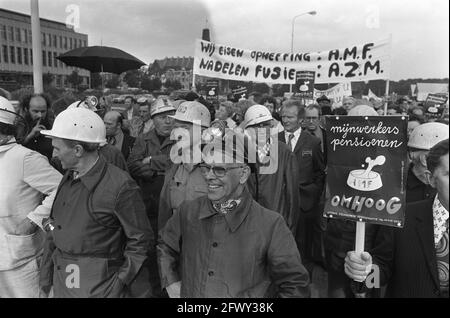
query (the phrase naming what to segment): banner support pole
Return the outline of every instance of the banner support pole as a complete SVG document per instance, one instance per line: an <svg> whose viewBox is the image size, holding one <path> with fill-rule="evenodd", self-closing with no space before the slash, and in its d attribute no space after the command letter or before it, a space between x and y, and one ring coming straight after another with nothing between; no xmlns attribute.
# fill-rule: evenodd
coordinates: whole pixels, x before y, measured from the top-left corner
<svg viewBox="0 0 450 318"><path fill-rule="evenodd" d="M390 82L388 78L386 81L386 89L385 94L386 98L384 106L384 116L387 116L388 101L389 91L389 86Z"/></svg>

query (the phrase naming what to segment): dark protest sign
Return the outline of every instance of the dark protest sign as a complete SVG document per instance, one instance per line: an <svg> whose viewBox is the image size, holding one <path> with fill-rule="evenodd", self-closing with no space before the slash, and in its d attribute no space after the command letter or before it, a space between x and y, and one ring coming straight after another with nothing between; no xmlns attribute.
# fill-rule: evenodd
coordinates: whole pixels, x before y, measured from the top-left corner
<svg viewBox="0 0 450 318"><path fill-rule="evenodd" d="M365 117L361 116L326 116L326 142L328 153L327 192L327 199L325 205L324 216L385 225L403 228L405 215L407 156L407 117L399 116L386 117L382 116Z"/></svg>
<svg viewBox="0 0 450 318"><path fill-rule="evenodd" d="M296 82L293 90L296 96L307 99L314 99L314 90L315 72L311 71L298 71L296 74Z"/></svg>
<svg viewBox="0 0 450 318"><path fill-rule="evenodd" d="M206 100L211 103L214 104L214 103L218 103L219 93L219 81L217 80L208 80L206 83L207 92L206 93Z"/></svg>
<svg viewBox="0 0 450 318"><path fill-rule="evenodd" d="M261 82L281 84L295 84L296 71L314 71L316 74L315 83L339 83L355 81L364 81L376 79L388 79L390 72L390 38L382 41L370 42L338 49L333 49L328 51L297 53L277 53L237 48L200 40L196 40L193 73L198 75L229 80Z"/></svg>
<svg viewBox="0 0 450 318"><path fill-rule="evenodd" d="M432 93L428 94L425 104L426 106L431 105L429 106L436 105L442 105L446 103L448 99L448 95L446 94L430 94Z"/></svg>
<svg viewBox="0 0 450 318"><path fill-rule="evenodd" d="M246 98L247 96L247 88L245 87L238 87L234 89L233 88L232 93L234 97L234 100L238 101L238 100L242 98Z"/></svg>

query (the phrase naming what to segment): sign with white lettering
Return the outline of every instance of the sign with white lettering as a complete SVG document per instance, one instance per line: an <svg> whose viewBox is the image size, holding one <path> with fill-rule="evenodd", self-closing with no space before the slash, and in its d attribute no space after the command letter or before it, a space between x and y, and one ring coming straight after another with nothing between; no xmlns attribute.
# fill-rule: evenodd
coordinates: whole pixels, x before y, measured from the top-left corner
<svg viewBox="0 0 450 318"><path fill-rule="evenodd" d="M315 76L315 72L309 71L298 71L296 74L296 82L293 89L295 93L295 95L301 98L308 99L312 100L314 97L314 88Z"/></svg>
<svg viewBox="0 0 450 318"><path fill-rule="evenodd" d="M316 73L315 83L337 83L355 81L364 81L376 79L388 79L390 72L390 40L385 40L378 42L369 42L344 48L327 51L303 53L279 53L242 49L200 40L196 40L194 66L194 74L210 77L241 81L250 81L283 84L295 84L297 71L312 71Z"/></svg>
<svg viewBox="0 0 450 318"><path fill-rule="evenodd" d="M403 227L405 214L407 162L407 117L397 116L388 117L380 116L326 116L326 142L328 153L327 192L328 193L324 212L324 217L341 218L355 221L379 224L397 227Z"/></svg>

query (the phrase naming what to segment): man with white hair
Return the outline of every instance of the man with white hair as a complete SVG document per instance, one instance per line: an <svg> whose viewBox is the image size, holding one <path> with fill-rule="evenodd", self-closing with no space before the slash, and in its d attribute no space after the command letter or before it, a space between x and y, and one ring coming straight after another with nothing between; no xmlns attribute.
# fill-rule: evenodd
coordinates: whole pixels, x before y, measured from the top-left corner
<svg viewBox="0 0 450 318"><path fill-rule="evenodd" d="M49 216L58 185L62 176L52 167L44 156L17 143L14 137L16 116L14 109L10 102L4 98L0 96L0 298L15 297L24 297L28 298L41 296L39 285L39 267L45 235L41 221Z"/></svg>

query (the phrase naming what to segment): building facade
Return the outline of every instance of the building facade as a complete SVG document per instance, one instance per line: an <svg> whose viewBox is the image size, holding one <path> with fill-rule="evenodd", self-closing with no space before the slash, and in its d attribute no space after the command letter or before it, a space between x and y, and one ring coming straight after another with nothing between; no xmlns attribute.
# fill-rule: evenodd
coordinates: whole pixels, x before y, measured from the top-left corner
<svg viewBox="0 0 450 318"><path fill-rule="evenodd" d="M32 43L31 20L30 15L3 9L0 9L0 86L10 90L12 87L33 85L33 66ZM86 70L68 66L56 59L56 57L72 49L80 47L88 46L88 36L75 31L64 23L44 19L40 19L41 25L42 56L43 74L49 74L53 75L53 80L52 84L58 87L71 87L66 78L74 71L78 71L78 75L82 77L82 85L89 86L90 76L90 72Z"/></svg>

